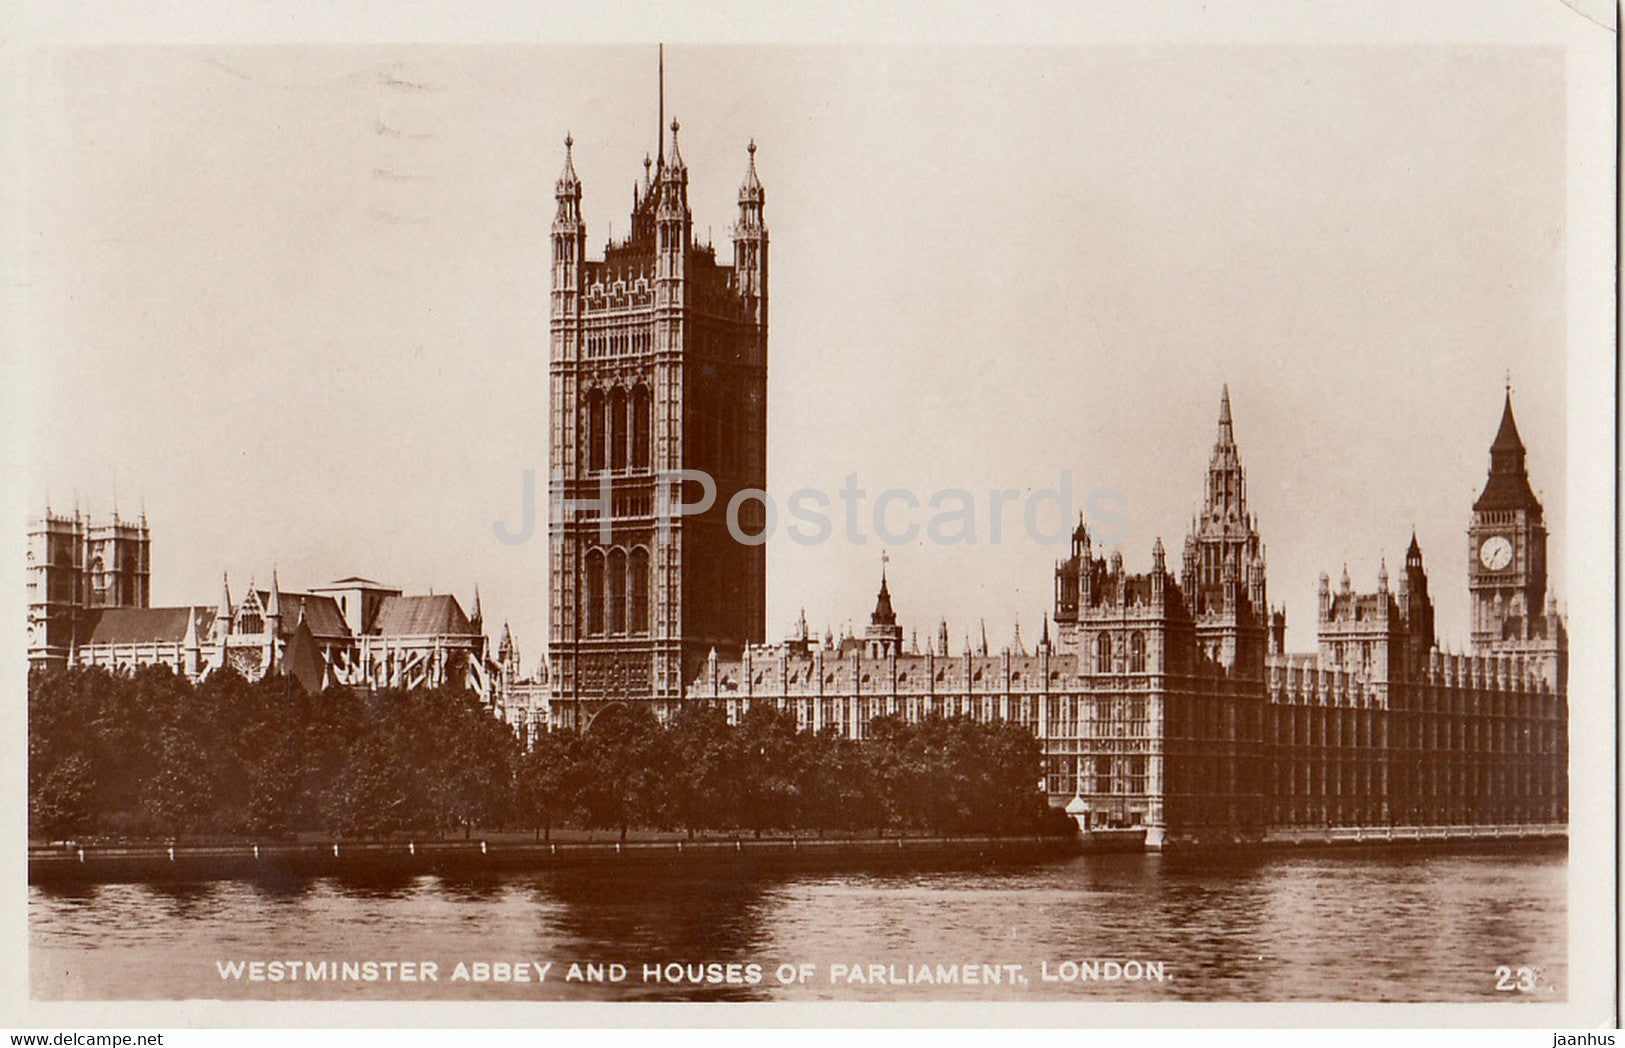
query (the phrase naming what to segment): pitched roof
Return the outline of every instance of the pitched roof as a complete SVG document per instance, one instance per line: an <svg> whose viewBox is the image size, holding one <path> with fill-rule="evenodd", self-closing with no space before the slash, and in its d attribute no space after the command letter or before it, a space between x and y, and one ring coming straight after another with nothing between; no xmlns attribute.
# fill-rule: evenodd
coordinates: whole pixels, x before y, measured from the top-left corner
<svg viewBox="0 0 1625 1048"><path fill-rule="evenodd" d="M883 625L892 626L896 624L896 616L893 608L885 571L883 567L881 584L877 597L875 609L871 616L871 623L875 625Z"/></svg>
<svg viewBox="0 0 1625 1048"><path fill-rule="evenodd" d="M81 645L101 644L178 643L185 639L189 614L195 620L198 636L205 636L215 617L215 609L203 608L174 607L170 608L109 608L90 611L79 621L77 643Z"/></svg>
<svg viewBox="0 0 1625 1048"><path fill-rule="evenodd" d="M318 592L322 590L344 588L366 588L396 591L396 588L367 578L356 576L352 576L336 580L326 586L315 588Z"/></svg>
<svg viewBox="0 0 1625 1048"><path fill-rule="evenodd" d="M1504 406L1503 415L1495 438L1490 448L1491 464L1485 485L1473 508L1478 511L1526 509L1539 510L1539 502L1529 484L1525 464L1525 449L1517 430L1508 393Z"/></svg>
<svg viewBox="0 0 1625 1048"><path fill-rule="evenodd" d="M351 635L348 626L335 598L324 595L278 591L280 606L280 631L283 636L291 636L302 613L313 637L325 639L347 638ZM262 605L269 600L269 591L260 591Z"/></svg>
<svg viewBox="0 0 1625 1048"><path fill-rule="evenodd" d="M289 639L283 655L283 672L299 681L308 694L319 693L326 685L326 665L320 653L318 643L306 621L298 621L289 634Z"/></svg>
<svg viewBox="0 0 1625 1048"><path fill-rule="evenodd" d="M1518 432L1512 410L1509 391L1504 402L1503 415L1495 438L1491 446L1492 453L1496 451L1514 451L1521 452L1525 449Z"/></svg>
<svg viewBox="0 0 1625 1048"><path fill-rule="evenodd" d="M409 636L448 635L468 636L476 633L454 596L447 594L410 596L396 595L385 597L381 603L373 625L373 633L380 635Z"/></svg>

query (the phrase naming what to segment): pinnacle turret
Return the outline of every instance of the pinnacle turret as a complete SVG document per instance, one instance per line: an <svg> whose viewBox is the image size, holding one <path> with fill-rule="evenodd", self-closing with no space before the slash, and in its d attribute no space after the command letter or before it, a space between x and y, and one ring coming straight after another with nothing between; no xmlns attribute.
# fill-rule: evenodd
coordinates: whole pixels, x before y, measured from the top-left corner
<svg viewBox="0 0 1625 1048"><path fill-rule="evenodd" d="M573 165L573 137L568 132L564 140L566 151L563 169L556 183L556 194L561 196L573 190L578 190L581 184Z"/></svg>
<svg viewBox="0 0 1625 1048"><path fill-rule="evenodd" d="M555 261L559 260L561 252L567 257L574 253L574 242L584 235L580 207L582 196L582 186L573 166L573 138L568 133L564 139L566 150L563 169L556 183L555 194L557 205L553 227Z"/></svg>
<svg viewBox="0 0 1625 1048"><path fill-rule="evenodd" d="M674 118L670 123L671 139L671 158L667 166L668 170L674 172L681 172L686 170L686 166L681 156L678 137L680 126L678 119Z"/></svg>
<svg viewBox="0 0 1625 1048"><path fill-rule="evenodd" d="M764 191L758 176L755 163L756 145L752 138L747 145L748 161L747 172L739 193L739 201L741 205L755 205L759 207L764 201Z"/></svg>

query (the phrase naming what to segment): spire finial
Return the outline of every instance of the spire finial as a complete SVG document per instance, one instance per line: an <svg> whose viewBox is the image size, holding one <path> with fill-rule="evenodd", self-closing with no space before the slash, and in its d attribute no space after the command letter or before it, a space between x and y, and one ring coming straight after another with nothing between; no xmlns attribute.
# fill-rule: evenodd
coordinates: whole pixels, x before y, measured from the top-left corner
<svg viewBox="0 0 1625 1048"><path fill-rule="evenodd" d="M566 146L567 154L569 154L573 147L573 137L568 130L564 142Z"/></svg>
<svg viewBox="0 0 1625 1048"><path fill-rule="evenodd" d="M658 97L657 150L660 167L664 167L663 129L665 121L664 116L664 80L663 43L659 43L658 48Z"/></svg>

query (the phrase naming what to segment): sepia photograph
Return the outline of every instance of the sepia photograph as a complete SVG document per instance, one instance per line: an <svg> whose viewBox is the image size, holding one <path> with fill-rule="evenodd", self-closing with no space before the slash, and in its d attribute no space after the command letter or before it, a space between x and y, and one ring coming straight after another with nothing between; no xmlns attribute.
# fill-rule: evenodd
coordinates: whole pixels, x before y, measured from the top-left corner
<svg viewBox="0 0 1625 1048"><path fill-rule="evenodd" d="M850 1024L1172 1025L1612 1027L1616 1016L1615 11L1576 0L1325 15L1248 4L1187 23L1130 12L962 18L933 29L886 18L739 33L708 19L583 32L525 18L488 36L442 19L404 30L41 31L9 52L8 426L14 603L9 812L19 856L9 892L7 1026L137 1015L154 1025L621 1025L642 1004L662 1023Z"/></svg>

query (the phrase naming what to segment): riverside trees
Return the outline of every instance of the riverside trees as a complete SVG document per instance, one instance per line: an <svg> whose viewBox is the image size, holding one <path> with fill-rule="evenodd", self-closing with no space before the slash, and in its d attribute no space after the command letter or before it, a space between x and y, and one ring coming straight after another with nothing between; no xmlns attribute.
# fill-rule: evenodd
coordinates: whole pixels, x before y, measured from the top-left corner
<svg viewBox="0 0 1625 1048"><path fill-rule="evenodd" d="M731 725L719 707L685 704L661 725L646 708L612 704L583 732L541 733L528 750L469 693L452 689L407 691L330 689L313 696L283 677L250 683L228 670L195 685L159 666L127 676L90 668L31 675L29 691L29 815L31 836L49 838L91 835L156 836L323 834L335 837L465 833L471 828L533 830L539 838L564 825L615 829L623 838L632 827L702 831L918 832L998 835L1070 828L1050 819L1038 783L1042 764L1037 740L1016 725L930 718L915 725L894 717L876 718L862 743L831 732L798 731L793 716L768 705L754 706Z"/></svg>

